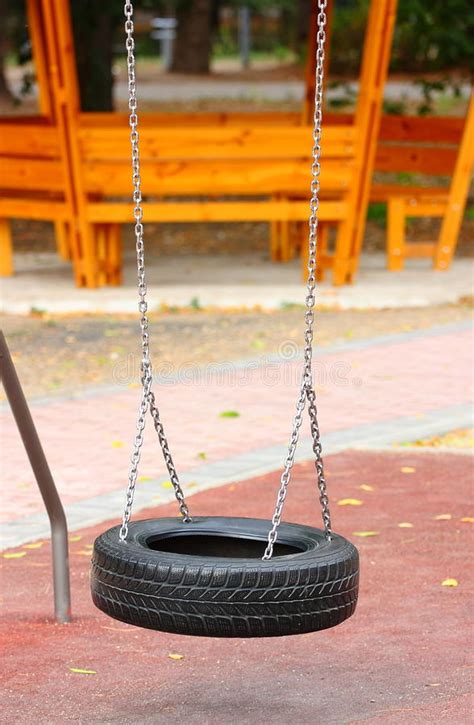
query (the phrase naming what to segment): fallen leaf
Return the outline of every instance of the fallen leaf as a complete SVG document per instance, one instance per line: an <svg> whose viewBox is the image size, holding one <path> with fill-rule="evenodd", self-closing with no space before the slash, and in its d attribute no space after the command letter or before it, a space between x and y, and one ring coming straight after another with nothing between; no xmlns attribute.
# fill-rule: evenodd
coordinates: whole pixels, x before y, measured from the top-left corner
<svg viewBox="0 0 474 725"><path fill-rule="evenodd" d="M15 559L25 557L27 552L26 551L22 551L20 552L9 552L2 554L3 558L8 559Z"/></svg>
<svg viewBox="0 0 474 725"><path fill-rule="evenodd" d="M224 411L219 414L219 417L229 418L233 418L240 417L240 413L236 411L232 410L226 410L228 411Z"/></svg>
<svg viewBox="0 0 474 725"><path fill-rule="evenodd" d="M91 557L91 551L86 549L82 550L75 552L78 555Z"/></svg>
<svg viewBox="0 0 474 725"><path fill-rule="evenodd" d="M31 488L31 484L29 483L18 483L16 486L16 488L21 490L23 489L27 489Z"/></svg>
<svg viewBox="0 0 474 725"><path fill-rule="evenodd" d="M359 506L363 505L363 501L353 498L345 498L337 501L337 505L342 506Z"/></svg>
<svg viewBox="0 0 474 725"><path fill-rule="evenodd" d="M167 657L173 660L180 660L184 659L184 655L175 653L169 653Z"/></svg>
<svg viewBox="0 0 474 725"><path fill-rule="evenodd" d="M357 532L353 532L353 535L358 537L367 538L371 537L378 536L380 532L376 531L355 531Z"/></svg>
<svg viewBox="0 0 474 725"><path fill-rule="evenodd" d="M38 549L42 547L45 542L41 541L37 542L35 542L26 544L21 548L28 549Z"/></svg>
<svg viewBox="0 0 474 725"><path fill-rule="evenodd" d="M441 584L441 586L448 587L457 587L458 585L458 581L454 578L448 578L444 580L443 580Z"/></svg>
<svg viewBox="0 0 474 725"><path fill-rule="evenodd" d="M111 445L112 445L113 448L121 448L124 446L124 442L119 440L114 440Z"/></svg>
<svg viewBox="0 0 474 725"><path fill-rule="evenodd" d="M460 519L460 521L464 523L474 523L474 517L471 517L467 516Z"/></svg>
<svg viewBox="0 0 474 725"><path fill-rule="evenodd" d="M375 488L370 485L366 484L361 484L359 488L364 491L373 491L374 489Z"/></svg>
<svg viewBox="0 0 474 725"><path fill-rule="evenodd" d="M80 535L71 535L73 536L69 536L69 542L73 543L78 541L82 539L82 536Z"/></svg>
<svg viewBox="0 0 474 725"><path fill-rule="evenodd" d="M198 483L196 481L192 481L190 482L185 484L186 489L190 489L198 487Z"/></svg>
<svg viewBox="0 0 474 725"><path fill-rule="evenodd" d="M400 469L402 473L409 474L413 473L417 470L413 467L407 466L405 466Z"/></svg>
<svg viewBox="0 0 474 725"><path fill-rule="evenodd" d="M197 458L202 459L200 460L205 460L206 458L206 453L204 452L200 452L197 454Z"/></svg>
<svg viewBox="0 0 474 725"><path fill-rule="evenodd" d="M69 667L69 670L73 673L79 674L94 675L98 673L95 670L80 668Z"/></svg>
<svg viewBox="0 0 474 725"><path fill-rule="evenodd" d="M153 480L151 476L147 476L144 475L140 476L137 479L138 482L148 482Z"/></svg>
<svg viewBox="0 0 474 725"><path fill-rule="evenodd" d="M171 481L165 481L161 483L162 488L171 489L173 488L173 485Z"/></svg>
<svg viewBox="0 0 474 725"><path fill-rule="evenodd" d="M446 520L450 520L452 519L452 515L448 513L446 514L441 514L434 517L434 520L441 520L439 521Z"/></svg>
<svg viewBox="0 0 474 725"><path fill-rule="evenodd" d="M234 491L235 489L235 485L231 485L228 487L228 491Z"/></svg>
<svg viewBox="0 0 474 725"><path fill-rule="evenodd" d="M398 524L399 529L400 528L413 528L413 524L408 522L402 522Z"/></svg>

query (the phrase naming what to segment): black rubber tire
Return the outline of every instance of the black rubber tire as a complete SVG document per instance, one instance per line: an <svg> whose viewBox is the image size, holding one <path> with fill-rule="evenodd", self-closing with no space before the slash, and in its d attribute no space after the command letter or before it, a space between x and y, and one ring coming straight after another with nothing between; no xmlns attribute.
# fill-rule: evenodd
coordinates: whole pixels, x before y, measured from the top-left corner
<svg viewBox="0 0 474 725"><path fill-rule="evenodd" d="M335 534L329 542L322 531L308 526L282 523L278 532L278 544L296 548L297 552L261 561L270 525L269 520L209 517L194 519L192 524L169 518L131 522L126 543L119 540L119 526L113 527L95 540L92 560L91 587L93 603L108 615L118 620L142 627L180 634L216 637L260 637L290 635L320 630L335 626L352 615L356 607L359 575L359 559L357 550L350 542ZM258 546L257 558L247 558L184 554L156 550L160 545L166 549L171 537L195 536L222 537L221 541L238 540L235 546Z"/></svg>

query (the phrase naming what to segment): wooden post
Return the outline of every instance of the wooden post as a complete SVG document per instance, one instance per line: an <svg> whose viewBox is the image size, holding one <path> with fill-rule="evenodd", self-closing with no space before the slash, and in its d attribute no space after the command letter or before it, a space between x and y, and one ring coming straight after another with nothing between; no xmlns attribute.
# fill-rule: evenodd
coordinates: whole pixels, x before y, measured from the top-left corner
<svg viewBox="0 0 474 725"><path fill-rule="evenodd" d="M387 207L387 266L390 271L399 271L403 269L405 257L405 234L406 202L404 198L393 197L388 200Z"/></svg>
<svg viewBox="0 0 474 725"><path fill-rule="evenodd" d="M469 190L474 164L474 92L470 100L461 143L459 148L454 172L448 194L447 208L444 214L434 260L434 268L438 270L447 269L452 259L458 239L463 217L465 205Z"/></svg>
<svg viewBox="0 0 474 725"><path fill-rule="evenodd" d="M52 61L48 56L48 52L47 43L45 38L44 27L40 4L37 0L27 0L27 8L28 28L39 96L40 114L52 120L54 115L53 90L51 86L49 73L48 69Z"/></svg>
<svg viewBox="0 0 474 725"><path fill-rule="evenodd" d="M62 0L37 0L41 5L43 15L46 41L50 63L49 67L56 118L61 140L61 155L64 160L66 184L66 197L71 206L74 223L71 228L71 250L76 284L80 286L95 287L99 284L98 266L92 227L86 217L84 189L82 182L77 133L80 107L80 102L71 25L69 3Z"/></svg>
<svg viewBox="0 0 474 725"><path fill-rule="evenodd" d="M11 233L11 227L8 219L0 219L0 276L5 277L12 276L14 271L13 262L12 242Z"/></svg>
<svg viewBox="0 0 474 725"><path fill-rule="evenodd" d="M389 63L396 9L397 0L372 0L365 38L357 106L355 117L355 124L359 131L355 164L358 171L355 186L349 193L349 212L348 221L339 227L336 243L333 276L334 284L339 285L351 282L356 272L364 233L376 148L380 125L383 91Z"/></svg>

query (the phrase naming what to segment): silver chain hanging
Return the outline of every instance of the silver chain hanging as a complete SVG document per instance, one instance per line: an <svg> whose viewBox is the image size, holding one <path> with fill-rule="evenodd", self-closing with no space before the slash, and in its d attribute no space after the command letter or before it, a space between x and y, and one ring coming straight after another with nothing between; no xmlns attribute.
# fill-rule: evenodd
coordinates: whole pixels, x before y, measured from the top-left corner
<svg viewBox="0 0 474 725"><path fill-rule="evenodd" d="M304 363L300 393L298 400L289 447L280 481L280 486L267 545L263 556L264 560L271 558L276 540L289 484L305 406L307 399L308 405L319 495L326 538L331 540L331 525L328 496L327 496L315 394L312 381L312 357L316 275L316 263L320 176L320 169L323 95L325 31L327 17L325 12L328 0L318 0L316 70L315 71L315 96L313 134L311 196L309 226L309 249L305 320L306 326L305 332Z"/></svg>
<svg viewBox="0 0 474 725"><path fill-rule="evenodd" d="M129 116L132 168L132 172L137 268L138 288L141 335L141 380L142 390L133 448L130 465L125 507L119 536L122 541L126 541L137 479L137 474L144 434L146 415L149 409L151 414L165 461L184 522L188 522L192 520L180 485L178 475L169 448L152 389L153 376L149 348L147 290L145 274L145 262L142 218L143 219L141 184L135 66L135 53L133 11L133 2L126 2L124 6L127 60L129 103Z"/></svg>
<svg viewBox="0 0 474 725"><path fill-rule="evenodd" d="M289 484L305 406L308 399L309 415L322 515L326 536L331 539L331 524L317 414L316 398L312 382L312 353L315 297L317 236L319 199L323 85L326 14L327 0L319 0L315 87L315 100L312 157L313 157L309 227L309 249L307 291L306 296L304 365L300 392L287 456L285 462L267 546L262 559L271 559L277 536ZM137 473L144 433L146 414L150 410L183 520L187 522L192 520L181 488L152 390L152 369L149 351L149 344L143 233L143 216L141 186L135 64L135 54L133 14L132 1L124 4L129 100L129 122L131 130L132 172L139 304L142 350L141 373L142 392L130 467L124 514L119 536L124 541L127 536L137 478Z"/></svg>

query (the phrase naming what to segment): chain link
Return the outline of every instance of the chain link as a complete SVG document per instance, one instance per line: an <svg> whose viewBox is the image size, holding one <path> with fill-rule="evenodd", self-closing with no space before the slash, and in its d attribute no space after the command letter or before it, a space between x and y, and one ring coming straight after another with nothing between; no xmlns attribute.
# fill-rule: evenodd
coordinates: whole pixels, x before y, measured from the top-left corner
<svg viewBox="0 0 474 725"><path fill-rule="evenodd" d="M141 379L142 391L136 427L137 432L134 441L129 473L125 507L119 536L122 541L126 541L136 485L138 467L143 440L147 410L150 410L159 441L181 513L185 522L191 522L190 515L173 461L151 387L153 378L149 347L147 291L145 272L145 258L142 220L143 216L141 182L135 64L135 52L133 10L133 2L126 2L124 6L127 60L129 103L129 117L131 150L133 191L137 269L137 275L141 336Z"/></svg>
<svg viewBox="0 0 474 725"><path fill-rule="evenodd" d="M309 412L318 487L324 527L327 539L331 540L331 525L328 496L327 496L315 394L312 381L312 360L313 350L317 239L320 181L320 170L323 96L325 31L327 17L325 12L328 0L318 0L319 11L317 21L318 26L315 79L315 96L313 133L311 194L309 226L309 248L307 290L306 294L304 363L301 386L288 451L280 481L280 486L267 544L263 557L264 561L271 558L276 540L289 484L305 406L307 399Z"/></svg>

